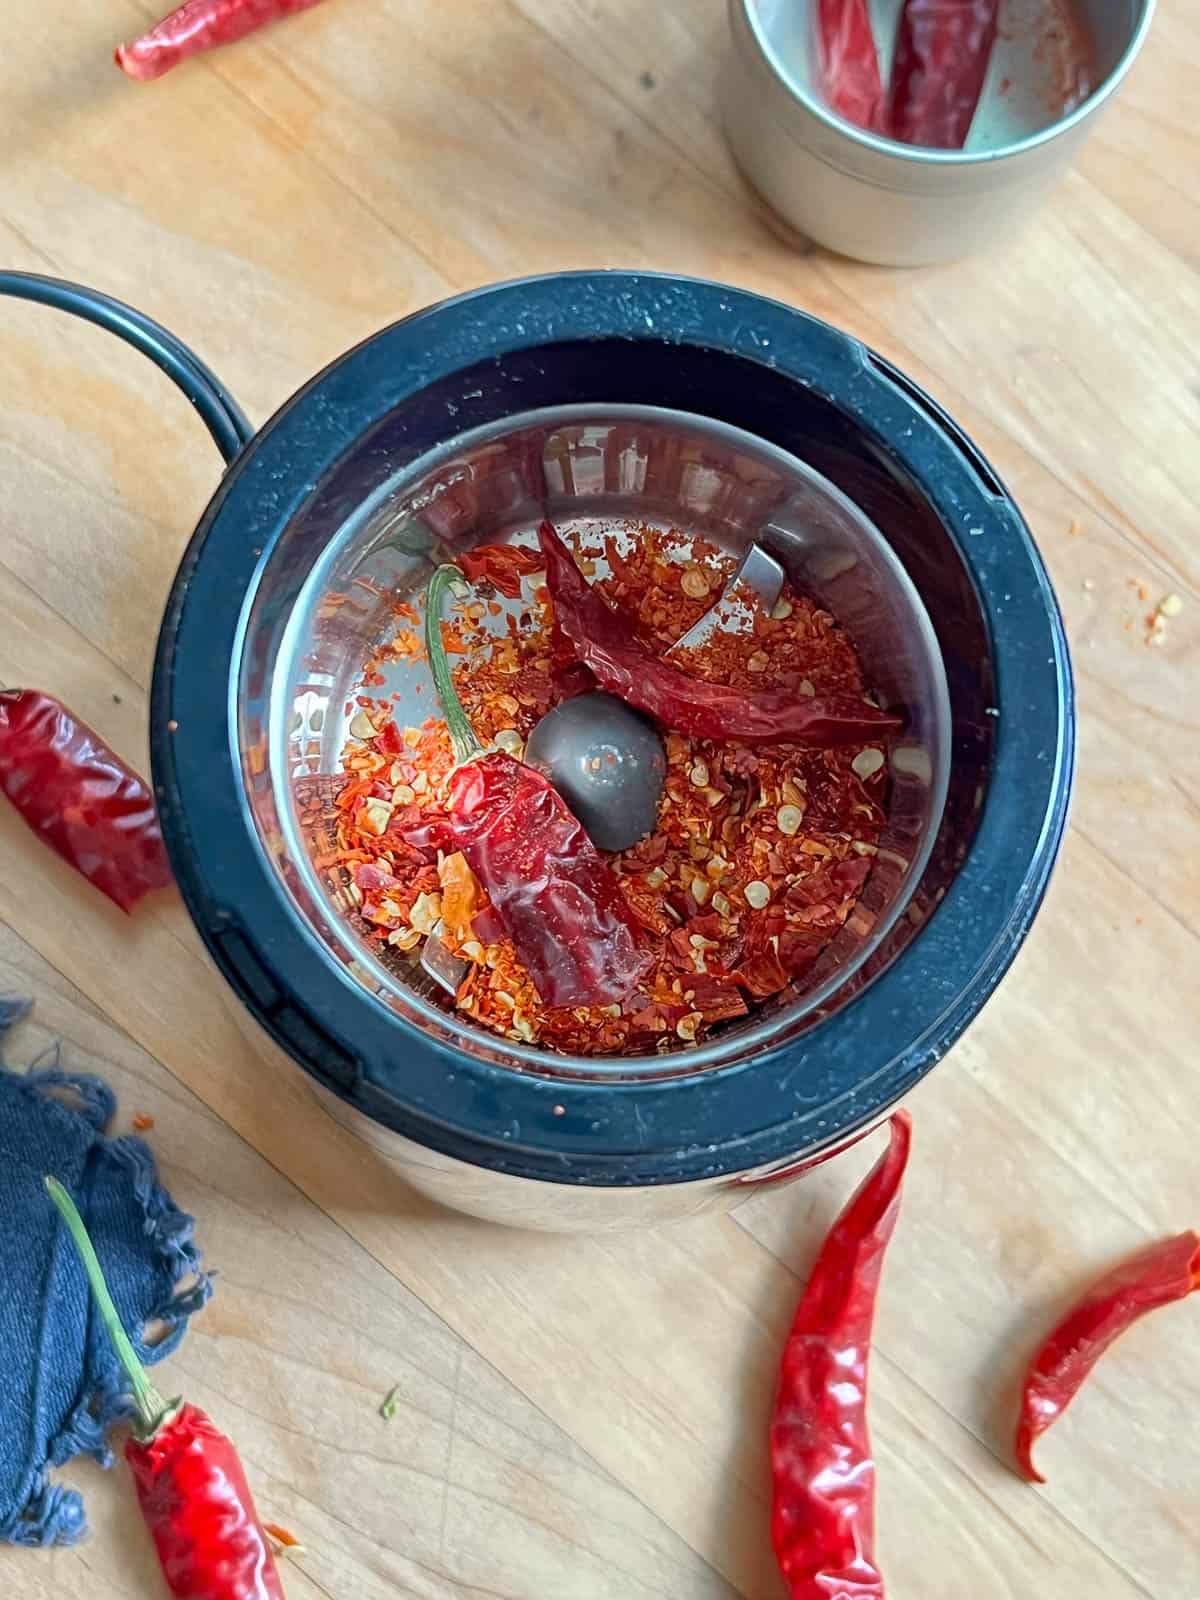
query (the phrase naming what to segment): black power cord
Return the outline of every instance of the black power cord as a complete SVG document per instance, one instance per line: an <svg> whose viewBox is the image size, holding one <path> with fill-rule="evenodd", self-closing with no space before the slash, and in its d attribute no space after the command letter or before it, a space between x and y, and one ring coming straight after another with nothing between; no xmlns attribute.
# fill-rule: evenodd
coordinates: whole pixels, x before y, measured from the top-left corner
<svg viewBox="0 0 1200 1600"><path fill-rule="evenodd" d="M255 433L244 413L215 375L194 353L164 327L124 303L92 289L42 275L0 270L0 294L39 303L81 318L111 332L152 360L181 390L196 409L227 464L235 458Z"/></svg>

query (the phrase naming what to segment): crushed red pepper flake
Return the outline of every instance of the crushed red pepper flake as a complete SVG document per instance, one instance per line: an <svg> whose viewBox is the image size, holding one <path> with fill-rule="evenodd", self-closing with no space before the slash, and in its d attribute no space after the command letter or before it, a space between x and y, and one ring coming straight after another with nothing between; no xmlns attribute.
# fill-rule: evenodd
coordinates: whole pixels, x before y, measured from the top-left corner
<svg viewBox="0 0 1200 1600"><path fill-rule="evenodd" d="M297 1555L306 1553L304 1545L290 1531L275 1523L265 1521L262 1526L264 1531L277 1547L277 1553L285 1552Z"/></svg>
<svg viewBox="0 0 1200 1600"><path fill-rule="evenodd" d="M146 1114L138 1113L133 1116L131 1120L131 1124L134 1130L138 1132L144 1132L153 1129L155 1125L155 1120L153 1116Z"/></svg>
<svg viewBox="0 0 1200 1600"><path fill-rule="evenodd" d="M431 717L418 728L396 726L392 704L361 694L355 703L370 716L373 737L349 740L343 755L344 782L332 808L335 844L317 856L340 906L391 961L416 963L423 939L435 932L468 966L453 1003L462 1014L509 1039L571 1054L641 1054L685 1048L804 978L856 908L885 820L887 767L880 741L830 750L783 744L767 747L665 734L668 768L657 829L633 848L610 858L654 962L638 991L621 1006L565 1008L545 1006L476 882L404 838L424 816L441 813L453 760L445 722ZM508 608L467 587L442 632L448 652L462 658L454 669L454 685L479 739L520 758L528 734L552 705L592 684L555 632L552 606L535 551L511 562L485 557L503 577ZM713 631L699 649L671 658L697 677L745 688L783 687L804 695L868 691L854 644L830 613L787 586L770 612L746 595L746 626ZM579 564L604 595L634 616L645 640L665 653L709 610L731 578L735 563L715 546L677 531L642 528L588 534L574 541ZM418 636L401 626L383 654L393 660L424 658ZM331 809L315 797L301 819L315 826ZM410 621L411 604L400 602L397 620ZM368 688L379 663L366 663Z"/></svg>

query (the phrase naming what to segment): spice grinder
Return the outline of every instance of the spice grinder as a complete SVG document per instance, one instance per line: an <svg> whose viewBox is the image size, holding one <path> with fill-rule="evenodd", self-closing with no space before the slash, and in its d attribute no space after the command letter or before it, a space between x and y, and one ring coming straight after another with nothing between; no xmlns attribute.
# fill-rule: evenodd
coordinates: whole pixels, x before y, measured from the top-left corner
<svg viewBox="0 0 1200 1600"><path fill-rule="evenodd" d="M729 287L673 277L610 272L561 274L484 289L437 305L382 331L320 373L255 436L201 363L142 318L80 291L1 287L77 311L131 336L191 393L231 463L182 560L161 630L152 692L151 743L160 816L180 888L203 939L235 992L341 1116L428 1194L478 1216L539 1228L608 1228L730 1205L758 1182L782 1181L851 1143L876 1124L955 1042L1002 976L1035 916L1063 835L1073 767L1074 714L1067 646L1048 578L1018 509L969 438L906 377L854 339L796 310ZM446 1005L422 964L385 959L346 916L345 887L322 839L364 665L394 624L395 599L420 594L438 560L527 534L545 515L574 530L612 526L678 527L738 556L757 543L850 632L880 698L904 711L904 730L889 749L889 821L857 908L809 979L692 1049L607 1058L559 1056L485 1031ZM435 712L424 667L403 665L386 678L400 723Z"/></svg>

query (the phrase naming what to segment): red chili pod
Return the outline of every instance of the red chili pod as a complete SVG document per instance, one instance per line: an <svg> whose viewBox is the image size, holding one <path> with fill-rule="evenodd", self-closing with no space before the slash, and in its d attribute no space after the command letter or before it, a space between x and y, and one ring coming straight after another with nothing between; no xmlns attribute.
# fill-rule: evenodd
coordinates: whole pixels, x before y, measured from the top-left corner
<svg viewBox="0 0 1200 1600"><path fill-rule="evenodd" d="M87 1276L96 1307L130 1384L138 1420L125 1448L143 1517L154 1541L164 1576L175 1600L286 1600L270 1543L259 1520L236 1449L202 1411L192 1405L166 1401L150 1383L120 1321L86 1228L67 1190L55 1179L47 1176L45 1184L68 1229Z"/></svg>
<svg viewBox="0 0 1200 1600"><path fill-rule="evenodd" d="M579 660L593 672L601 687L670 728L694 737L741 740L750 743L798 742L824 748L861 742L900 728L901 718L872 705L855 693L808 698L786 689L746 690L698 679L664 661L638 639L628 618L612 608L584 577L563 540L548 521L541 524L539 534L556 625L569 640Z"/></svg>
<svg viewBox="0 0 1200 1600"><path fill-rule="evenodd" d="M32 830L57 853L127 913L144 894L173 883L151 792L143 780L89 727L52 696L33 690L0 691L0 788Z"/></svg>
<svg viewBox="0 0 1200 1600"><path fill-rule="evenodd" d="M312 7L321 0L188 0L145 34L130 44L118 46L114 53L115 61L129 77L143 82L156 79L190 56L221 45L235 42L269 23Z"/></svg>
<svg viewBox="0 0 1200 1600"><path fill-rule="evenodd" d="M1128 1327L1151 1311L1184 1298L1200 1287L1200 1234L1190 1231L1147 1247L1108 1272L1089 1288L1049 1335L1033 1359L1025 1383L1017 1432L1016 1453L1020 1473L1032 1482L1045 1482L1032 1461L1033 1445L1066 1408L1103 1354Z"/></svg>
<svg viewBox="0 0 1200 1600"><path fill-rule="evenodd" d="M418 826L405 836L418 844L461 851L488 896L491 912L510 938L544 1002L550 1006L607 1005L627 1000L652 960L638 944L637 923L614 872L556 790L540 773L502 752L484 753L457 696L445 653L440 620L446 587L462 577L458 566L445 565L433 573L427 594L426 641L431 670L449 729L457 767L450 780L447 818Z"/></svg>
<svg viewBox="0 0 1200 1600"><path fill-rule="evenodd" d="M901 17L892 76L889 120L892 136L908 144L954 149L964 146L977 108L998 30L999 0L907 0Z"/></svg>
<svg viewBox="0 0 1200 1600"><path fill-rule="evenodd" d="M874 131L885 132L887 106L867 0L819 0L816 16L819 81L824 99L835 112L849 122Z"/></svg>
<svg viewBox="0 0 1200 1600"><path fill-rule="evenodd" d="M911 1143L911 1118L901 1110L891 1118L889 1147L833 1225L808 1279L785 1349L769 1437L773 1485L772 1536L779 1565L794 1600L884 1600L883 1580L874 1556L875 1474L867 1422L868 1364L876 1302L885 1254L895 1226Z"/></svg>

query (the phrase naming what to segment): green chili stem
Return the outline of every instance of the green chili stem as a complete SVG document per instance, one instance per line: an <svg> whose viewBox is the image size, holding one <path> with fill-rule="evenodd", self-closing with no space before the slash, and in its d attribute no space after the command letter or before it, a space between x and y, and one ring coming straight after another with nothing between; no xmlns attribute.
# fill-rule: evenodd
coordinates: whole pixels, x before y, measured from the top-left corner
<svg viewBox="0 0 1200 1600"><path fill-rule="evenodd" d="M455 689L443 638L441 625L444 593L451 583L464 581L462 572L454 564L443 564L436 569L428 585L425 628L426 649L436 690L444 712L452 743L456 764L460 765L480 754L483 748L471 725Z"/></svg>
<svg viewBox="0 0 1200 1600"><path fill-rule="evenodd" d="M107 1286L99 1261L82 1219L69 1193L57 1179L47 1176L44 1180L46 1189L61 1215L84 1268L97 1309L113 1347L129 1381L142 1428L147 1432L153 1432L170 1407L151 1383L123 1327Z"/></svg>

